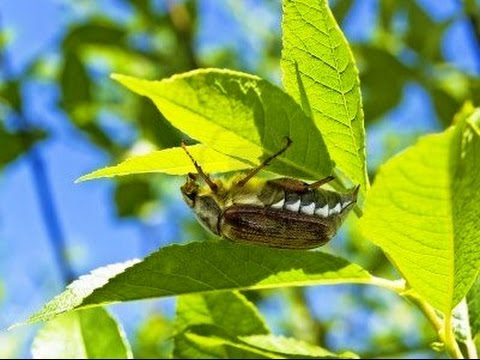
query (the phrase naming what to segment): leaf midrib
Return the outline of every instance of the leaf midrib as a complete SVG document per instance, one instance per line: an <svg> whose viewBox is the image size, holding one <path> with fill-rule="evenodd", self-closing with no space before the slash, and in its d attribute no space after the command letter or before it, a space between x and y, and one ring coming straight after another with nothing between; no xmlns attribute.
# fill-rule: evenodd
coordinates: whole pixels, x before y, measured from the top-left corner
<svg viewBox="0 0 480 360"><path fill-rule="evenodd" d="M162 99L176 106L183 108L192 113L213 123L227 132L233 134L237 137L253 145L261 150L264 154L271 155L275 153L274 151L271 151L265 148L260 145L253 143L251 139L248 139L236 133L215 121L211 118L194 110L187 106L179 103L169 98L160 95L157 93L153 96ZM313 177L313 178L322 176L322 174L316 172L312 172L311 170L297 165L297 163L293 162L287 158L283 157L278 157L276 160L286 165L301 171ZM221 149L214 148L215 150L220 152L225 155L231 157L231 155L223 152ZM291 125L290 116L289 118L289 125ZM304 112L300 108L299 111Z"/></svg>
<svg viewBox="0 0 480 360"><path fill-rule="evenodd" d="M346 117L350 123L346 124L349 130L352 143L356 151L355 156L360 164L360 167L362 171L362 181L365 182L363 174L364 170L363 161L359 153L359 149L357 145L356 138L353 133L351 123L358 118L358 112L352 120L350 120L350 115L347 104L346 100L346 96L343 90L344 84L338 64L338 60L334 50L332 46L331 35L331 28L328 27L326 21L326 17L329 16L325 14L325 8L321 6L320 9L322 13L322 20L326 29L328 33L328 37L329 49L331 54L334 61L334 65L338 82L342 91L337 93L341 94L344 109ZM342 32L340 31L341 37L345 42L345 39ZM352 88L353 90L355 87L355 83ZM332 18L333 18L333 14L330 14ZM347 63L347 68L349 65ZM350 58L349 61L350 64Z"/></svg>

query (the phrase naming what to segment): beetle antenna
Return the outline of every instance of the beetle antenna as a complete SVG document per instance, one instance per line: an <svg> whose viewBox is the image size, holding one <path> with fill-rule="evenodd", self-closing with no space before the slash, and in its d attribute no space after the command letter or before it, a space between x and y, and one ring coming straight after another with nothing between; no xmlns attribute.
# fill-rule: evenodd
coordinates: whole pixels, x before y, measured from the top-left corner
<svg viewBox="0 0 480 360"><path fill-rule="evenodd" d="M289 148L292 143L292 140L287 136L285 137L286 141L286 145L281 149L266 159L259 165L251 170L246 176L236 183L238 184L236 185L241 187L243 186L253 177L261 170L270 164L270 162L283 153Z"/></svg>
<svg viewBox="0 0 480 360"><path fill-rule="evenodd" d="M218 185L211 180L209 176L205 173L201 167L192 156L187 149L184 141L182 139L181 146L193 163L197 171L201 178L205 181L212 191L213 192L217 192L218 190Z"/></svg>

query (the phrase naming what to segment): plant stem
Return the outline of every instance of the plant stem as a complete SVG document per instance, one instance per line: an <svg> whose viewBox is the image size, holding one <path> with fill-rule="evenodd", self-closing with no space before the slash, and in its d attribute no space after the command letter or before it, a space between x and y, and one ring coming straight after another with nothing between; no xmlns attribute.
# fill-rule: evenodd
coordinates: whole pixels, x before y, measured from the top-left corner
<svg viewBox="0 0 480 360"><path fill-rule="evenodd" d="M458 359L465 359L455 339L452 327L451 314L446 314L444 323L439 317L432 306L425 301L422 297L412 291L409 291L403 294L398 294L409 300L421 310L424 315L430 322L438 334L440 341L444 343L445 347L445 350L451 358Z"/></svg>
<svg viewBox="0 0 480 360"><path fill-rule="evenodd" d="M443 340L447 352L452 358L459 359L465 359L456 341L452 325L452 316L451 312L446 314L445 315L443 333ZM442 338L442 331L439 331L440 338Z"/></svg>
<svg viewBox="0 0 480 360"><path fill-rule="evenodd" d="M439 317L432 306L412 290L407 288L404 280L393 281L377 277L373 277L365 283L388 289L407 299L415 305L424 315L430 322L437 333L440 340L445 344L445 350L451 358L458 359L464 359L464 357L455 338L452 326L452 315L447 313L443 322ZM477 358L471 356L476 354L475 344L471 341L467 345L470 358ZM474 352L472 349L472 345L475 350Z"/></svg>

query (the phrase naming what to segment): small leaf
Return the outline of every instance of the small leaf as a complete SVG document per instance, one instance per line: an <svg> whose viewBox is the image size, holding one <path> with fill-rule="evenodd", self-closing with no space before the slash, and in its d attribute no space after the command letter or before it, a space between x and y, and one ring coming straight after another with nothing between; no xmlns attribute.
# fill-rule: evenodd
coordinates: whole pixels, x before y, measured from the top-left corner
<svg viewBox="0 0 480 360"><path fill-rule="evenodd" d="M194 139L222 153L257 164L261 156L268 156L277 152L285 146L285 136L290 137L293 142L292 146L269 166L269 170L289 176L318 179L331 174L332 164L322 136L313 123L291 97L275 86L256 76L228 70L210 69L201 69L182 74L160 81L148 81L122 75L113 75L113 78L136 93L149 97L171 124Z"/></svg>
<svg viewBox="0 0 480 360"><path fill-rule="evenodd" d="M63 68L61 69L59 81L62 89L61 94L61 106L65 108L68 111L75 113L76 108L89 103L92 101L92 84L86 68L77 54L69 53L64 60ZM86 117L81 117L81 121L79 117L75 116L74 121L82 123L92 121L92 119L84 120Z"/></svg>
<svg viewBox="0 0 480 360"><path fill-rule="evenodd" d="M359 266L337 257L321 252L277 249L232 243L225 241L216 242L195 242L184 245L173 245L163 248L147 257L142 262L135 261L107 266L96 270L91 274L83 277L69 285L65 291L48 303L28 320L29 323L48 320L62 313L88 306L95 306L124 301L226 290L275 288L279 287L347 283L368 283L372 278L370 274Z"/></svg>
<svg viewBox="0 0 480 360"><path fill-rule="evenodd" d="M190 295L180 297L177 303L177 311L175 345L173 355L176 358L201 358L213 352L224 358L245 358L245 354L239 354L237 349L231 349L222 345L214 349L211 347L203 348L201 343L192 346L189 339L183 333L193 326L198 325L213 325L221 329L230 336L237 336L259 334L268 334L269 332L264 320L253 304L248 301L245 297L237 292L220 292L218 293L208 293L200 295Z"/></svg>
<svg viewBox="0 0 480 360"><path fill-rule="evenodd" d="M402 97L405 84L414 77L409 68L397 59L393 54L386 50L378 47L363 45L356 47L357 62L362 70L360 76L362 83L363 103L363 107L365 114L365 121L367 125L381 118L387 111L398 105Z"/></svg>
<svg viewBox="0 0 480 360"><path fill-rule="evenodd" d="M123 28L106 20L106 18L102 18L71 28L65 37L62 45L63 49L67 52L79 51L83 47L88 44L95 44L113 46L123 47L127 36L127 31Z"/></svg>
<svg viewBox="0 0 480 360"><path fill-rule="evenodd" d="M35 143L46 138L47 134L43 131L38 129L33 129L16 133L12 133L8 131L1 125L3 125L0 121L0 142L1 146L0 157L0 169L12 162L22 155L28 152Z"/></svg>
<svg viewBox="0 0 480 360"><path fill-rule="evenodd" d="M253 304L249 301L241 294L235 291L231 292L224 291L211 293L188 295L180 297L177 303L176 331L180 332L193 325L206 324L215 325L222 328L232 335L239 335L268 334L269 332L265 321Z"/></svg>
<svg viewBox="0 0 480 360"><path fill-rule="evenodd" d="M34 340L32 347L32 352L33 358L44 359L69 359L122 358L133 358L130 348L122 328L103 307L102 308L88 309L77 312L64 315L48 323L39 331Z"/></svg>
<svg viewBox="0 0 480 360"><path fill-rule="evenodd" d="M312 118L324 137L330 155L338 168L350 178L353 183L361 185L361 192L365 191L368 183L366 171L364 122L358 74L351 51L345 38L330 10L326 0L308 1L302 0L284 0L283 5L283 41L282 62L283 82L288 92Z"/></svg>
<svg viewBox="0 0 480 360"><path fill-rule="evenodd" d="M456 126L448 129L442 133L423 137L417 144L388 161L379 172L366 201L365 214L361 221L361 226L365 235L386 252L411 286L434 306L445 313L449 313L465 296L476 278L480 264L480 229L477 225L480 214L480 177L477 172L480 167L480 110L476 110L467 120L467 114L461 114Z"/></svg>
<svg viewBox="0 0 480 360"><path fill-rule="evenodd" d="M282 336L266 335L254 335L252 336L244 336L240 337L241 340L249 345L269 351L285 355L288 358L308 357L315 358L358 358L358 356L350 352L346 352L341 354L334 354L329 351L314 345L292 338Z"/></svg>
<svg viewBox="0 0 480 360"><path fill-rule="evenodd" d="M127 159L118 165L106 167L95 171L79 178L77 182L100 178L145 173L152 173L156 172L174 175L182 175L191 172L196 172L192 162L188 157L182 148L178 147L153 152L143 155L134 156ZM253 167L247 163L222 154L204 145L199 144L187 147L189 151L206 172L217 172L217 173L235 170L240 170Z"/></svg>
<svg viewBox="0 0 480 360"><path fill-rule="evenodd" d="M193 326L185 333L185 337L190 341L191 345L207 350L211 348L210 354L206 351L202 354L210 358L214 358L218 356L215 351L221 346L227 346L238 351L247 358L246 353L249 358L277 359L279 358L294 359L303 358L314 358L318 359L327 358L359 358L351 353L346 353L339 355L314 345L309 344L292 338L288 338L280 336L275 336L270 334L266 335L240 336L236 337L230 336L220 329L213 326L202 325L204 326Z"/></svg>
<svg viewBox="0 0 480 360"><path fill-rule="evenodd" d="M146 205L157 200L158 200L157 195L153 189L152 182L144 179L134 178L123 178L122 181L117 182L114 192L114 201L116 209L116 214L119 218L126 217L141 217L143 211L146 207Z"/></svg>

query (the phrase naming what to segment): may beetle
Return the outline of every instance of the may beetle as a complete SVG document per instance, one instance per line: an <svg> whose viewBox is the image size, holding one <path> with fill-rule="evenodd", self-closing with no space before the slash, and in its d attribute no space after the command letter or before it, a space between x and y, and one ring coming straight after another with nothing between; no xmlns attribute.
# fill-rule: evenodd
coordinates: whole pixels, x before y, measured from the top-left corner
<svg viewBox="0 0 480 360"><path fill-rule="evenodd" d="M298 249L308 249L318 247L328 242L335 234L349 212L356 204L359 185L350 192L345 194L320 188L334 178L330 176L310 184L297 179L283 177L271 180L256 178L256 174L278 156L285 152L292 142L288 137L287 144L279 151L268 158L245 175L235 176L227 183L209 177L190 154L182 142L182 147L193 162L198 174L189 173L186 183L180 188L185 201L193 210L201 224L210 231L219 236L234 241L243 242L279 248ZM199 177L205 182L207 186L199 186Z"/></svg>

